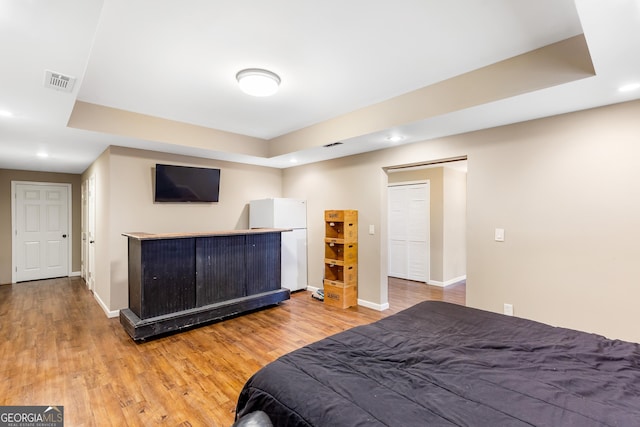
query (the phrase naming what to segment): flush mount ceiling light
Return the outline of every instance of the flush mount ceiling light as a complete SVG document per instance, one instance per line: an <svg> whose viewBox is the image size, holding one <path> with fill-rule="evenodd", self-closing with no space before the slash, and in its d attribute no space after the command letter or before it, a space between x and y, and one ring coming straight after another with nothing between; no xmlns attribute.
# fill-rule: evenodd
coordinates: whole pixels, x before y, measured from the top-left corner
<svg viewBox="0 0 640 427"><path fill-rule="evenodd" d="M272 72L262 69L251 68L242 70L236 74L236 78L242 91L250 95L260 97L270 96L276 93L281 81L279 76Z"/></svg>

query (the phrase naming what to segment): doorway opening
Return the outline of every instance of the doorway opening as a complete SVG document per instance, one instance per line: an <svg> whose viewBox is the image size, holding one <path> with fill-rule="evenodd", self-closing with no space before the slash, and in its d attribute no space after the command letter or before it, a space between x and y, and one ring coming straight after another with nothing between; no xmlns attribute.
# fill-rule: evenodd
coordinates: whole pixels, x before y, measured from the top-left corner
<svg viewBox="0 0 640 427"><path fill-rule="evenodd" d="M406 283L413 282L418 287L426 285L444 288L452 286L466 288L466 205L467 159L464 157L426 164L417 164L387 168L387 228L388 232L387 247L387 286L393 287L395 283ZM428 189L426 196L424 188Z"/></svg>

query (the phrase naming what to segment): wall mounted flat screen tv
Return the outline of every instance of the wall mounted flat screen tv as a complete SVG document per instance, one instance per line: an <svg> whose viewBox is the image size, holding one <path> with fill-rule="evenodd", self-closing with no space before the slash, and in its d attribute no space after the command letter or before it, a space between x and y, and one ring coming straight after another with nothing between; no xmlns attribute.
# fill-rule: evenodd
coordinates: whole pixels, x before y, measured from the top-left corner
<svg viewBox="0 0 640 427"><path fill-rule="evenodd" d="M219 202L220 169L181 166L162 164L156 164L155 173L155 189L154 202Z"/></svg>

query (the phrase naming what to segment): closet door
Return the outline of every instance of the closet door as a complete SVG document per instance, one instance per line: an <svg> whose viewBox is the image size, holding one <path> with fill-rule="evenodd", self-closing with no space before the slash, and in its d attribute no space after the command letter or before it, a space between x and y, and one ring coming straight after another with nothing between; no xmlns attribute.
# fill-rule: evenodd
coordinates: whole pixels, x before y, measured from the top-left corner
<svg viewBox="0 0 640 427"><path fill-rule="evenodd" d="M389 258L388 275L394 277L425 282L429 281L429 268L430 246L429 236L430 208L429 199L430 195L429 182L417 184L390 186L388 190L389 210Z"/></svg>

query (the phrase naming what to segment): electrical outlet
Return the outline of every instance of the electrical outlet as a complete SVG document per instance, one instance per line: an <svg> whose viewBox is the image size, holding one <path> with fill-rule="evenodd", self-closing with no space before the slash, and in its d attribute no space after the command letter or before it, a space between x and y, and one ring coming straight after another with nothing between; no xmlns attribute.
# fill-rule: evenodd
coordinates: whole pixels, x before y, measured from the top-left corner
<svg viewBox="0 0 640 427"><path fill-rule="evenodd" d="M509 316L513 316L513 306L514 305L505 303L503 309L504 314Z"/></svg>

